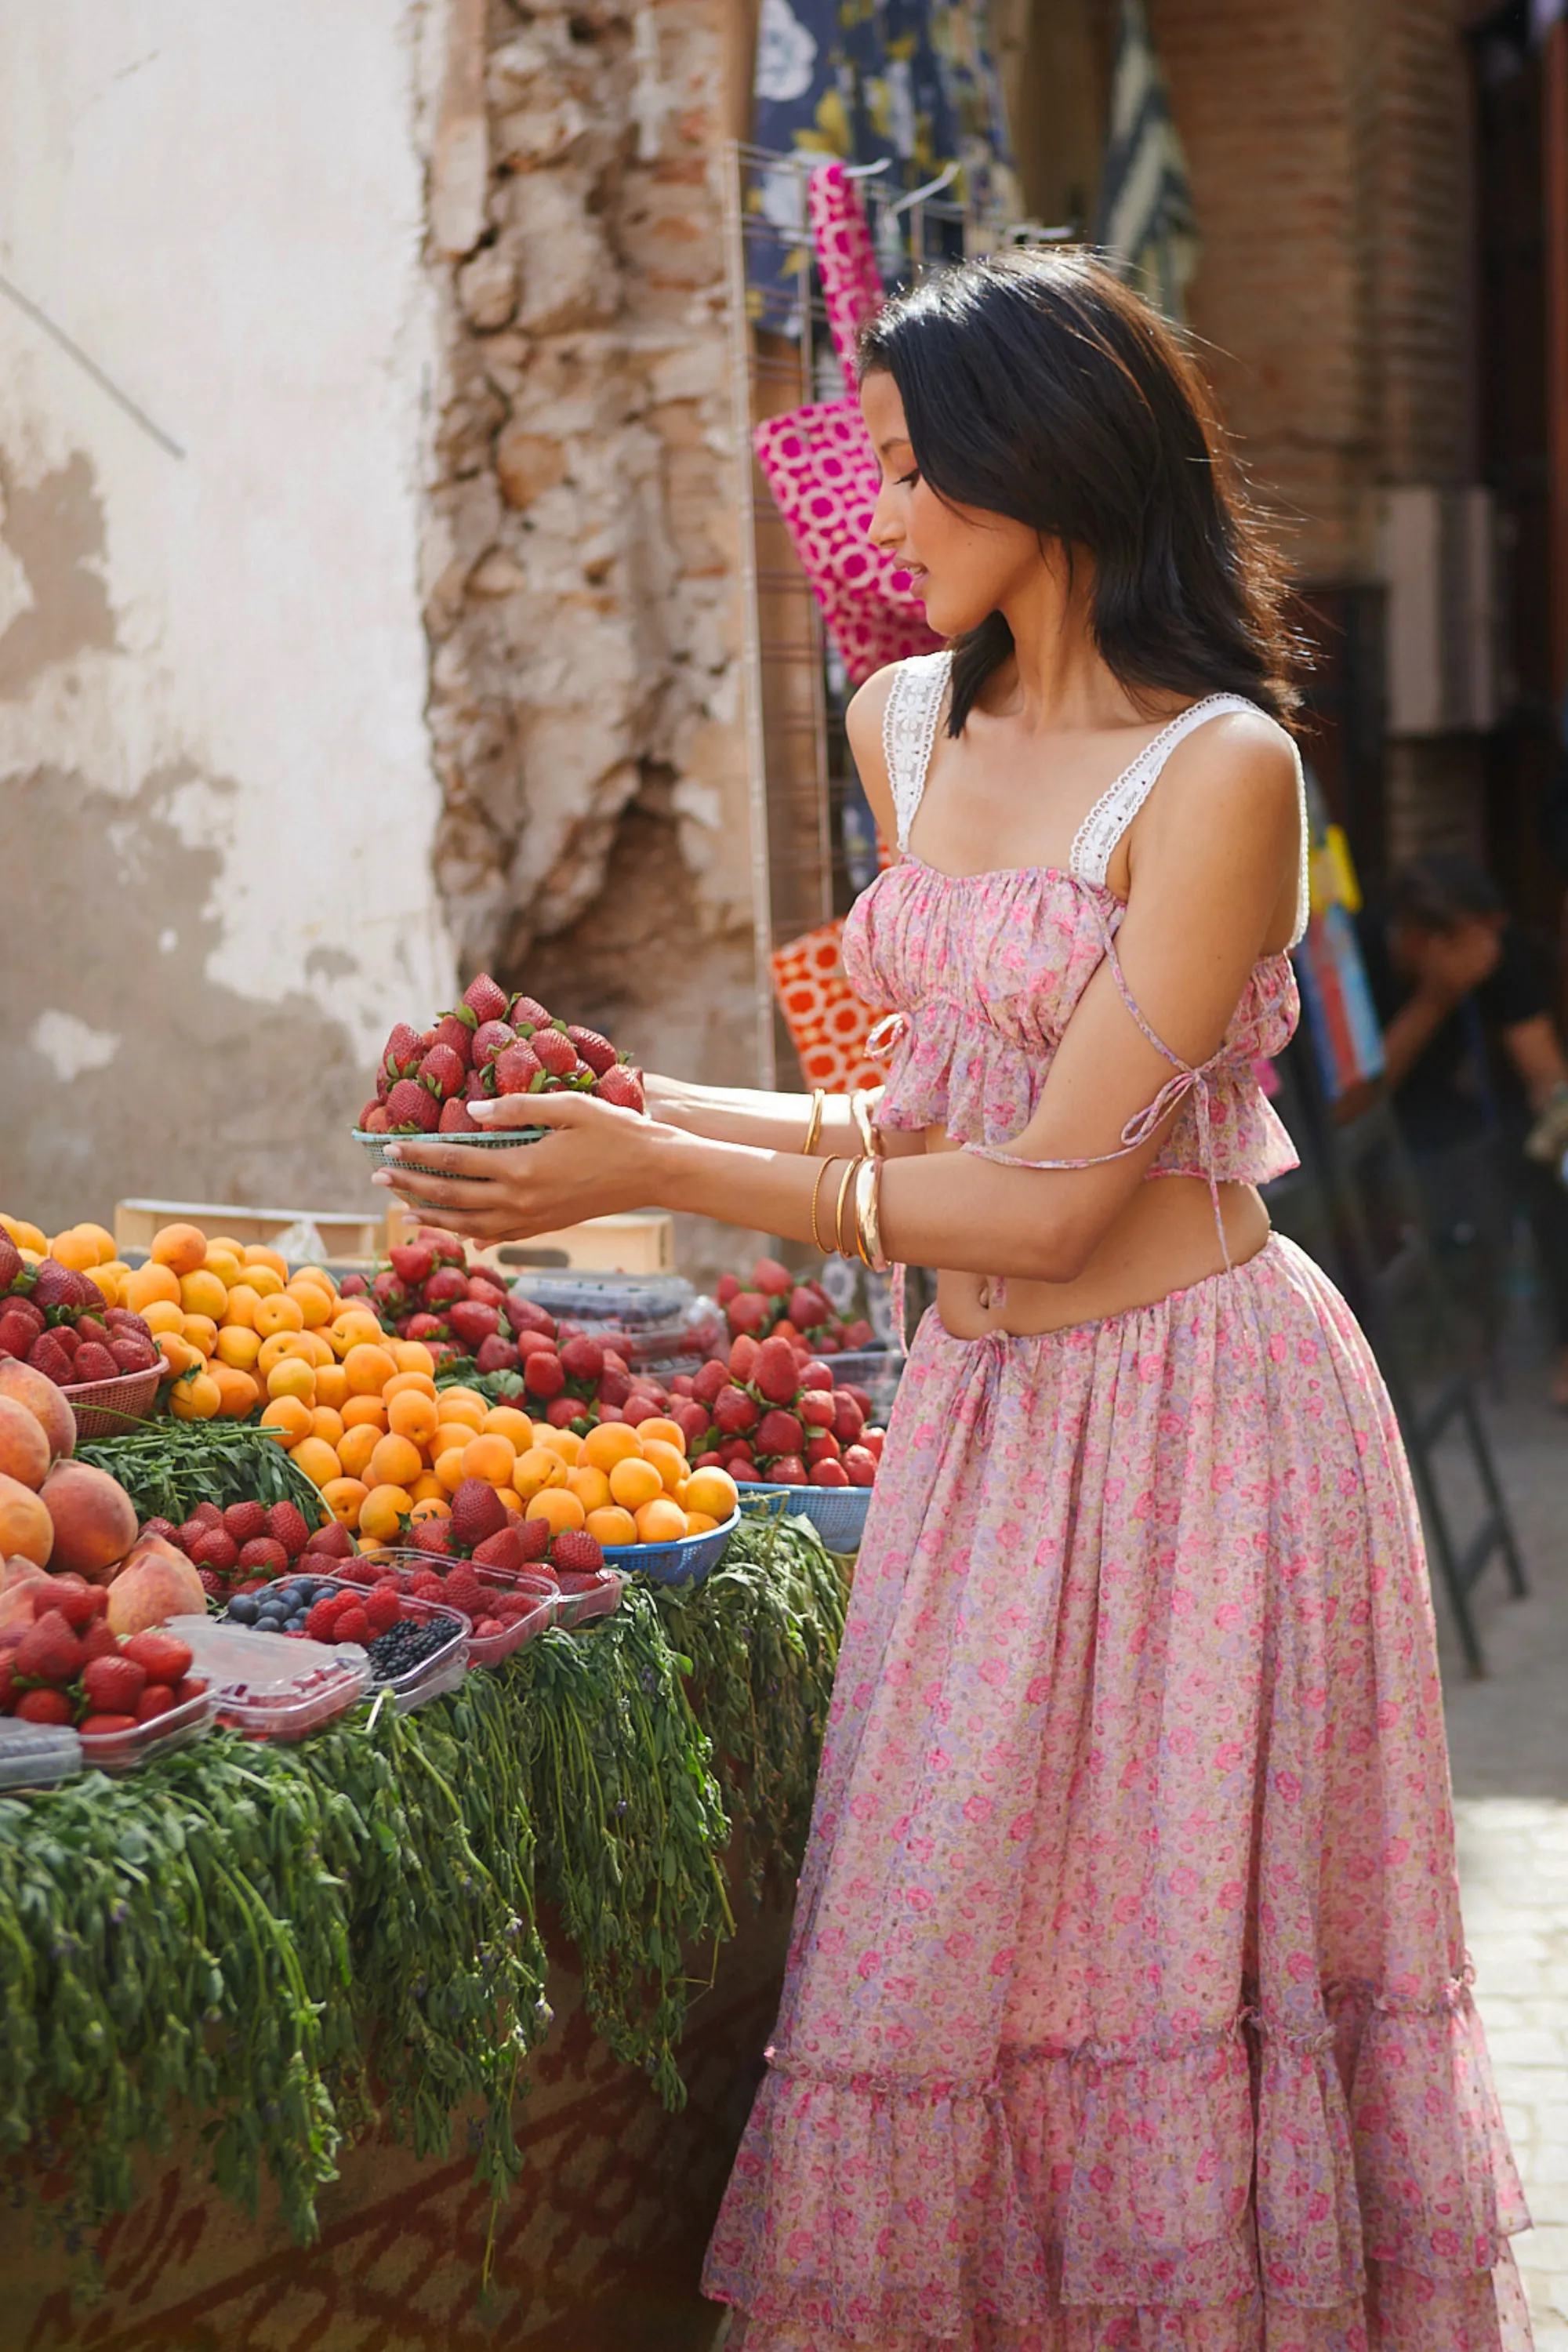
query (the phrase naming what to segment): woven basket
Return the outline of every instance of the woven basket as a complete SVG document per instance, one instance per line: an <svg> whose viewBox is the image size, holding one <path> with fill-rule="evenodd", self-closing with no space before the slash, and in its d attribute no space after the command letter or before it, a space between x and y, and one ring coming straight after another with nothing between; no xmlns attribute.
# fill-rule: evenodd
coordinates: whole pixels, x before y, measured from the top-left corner
<svg viewBox="0 0 1568 2352"><path fill-rule="evenodd" d="M130 1425L147 1420L151 1414L163 1373L159 1367L139 1372L123 1374L109 1380L64 1387L61 1392L72 1408L79 1438L109 1438L121 1433Z"/></svg>
<svg viewBox="0 0 1568 2352"><path fill-rule="evenodd" d="M374 1170L394 1164L415 1173L428 1175L447 1181L457 1181L452 1171L427 1166L407 1160L389 1164L384 1152L388 1143L408 1146L425 1139L417 1134L384 1135L353 1129L354 1139L365 1148ZM441 1136L433 1134L429 1139L481 1150L493 1150L536 1142L551 1131L545 1127L527 1127L502 1130Z"/></svg>

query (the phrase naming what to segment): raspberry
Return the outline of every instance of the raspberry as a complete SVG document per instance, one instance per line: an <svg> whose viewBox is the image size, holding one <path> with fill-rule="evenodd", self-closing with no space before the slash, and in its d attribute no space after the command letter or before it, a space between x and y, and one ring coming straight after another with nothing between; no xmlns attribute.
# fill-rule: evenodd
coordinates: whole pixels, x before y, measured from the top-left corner
<svg viewBox="0 0 1568 2352"><path fill-rule="evenodd" d="M305 1631L309 1638L322 1643L331 1643L334 1638L333 1627L338 1617L344 1612L337 1606L339 1596L330 1596L315 1602L307 1614Z"/></svg>
<svg viewBox="0 0 1568 2352"><path fill-rule="evenodd" d="M440 1602L445 1601L447 1587L442 1578L428 1572L421 1572L414 1577L410 1589L414 1598Z"/></svg>
<svg viewBox="0 0 1568 2352"><path fill-rule="evenodd" d="M372 1633L377 1634L386 1632L398 1622L402 1612L401 1599L395 1588L388 1583L375 1588L368 1597L364 1611Z"/></svg>
<svg viewBox="0 0 1568 2352"><path fill-rule="evenodd" d="M356 1606L343 1612L338 1617L331 1638L338 1643L351 1643L364 1646L373 1639L373 1629L366 1609L361 1606Z"/></svg>

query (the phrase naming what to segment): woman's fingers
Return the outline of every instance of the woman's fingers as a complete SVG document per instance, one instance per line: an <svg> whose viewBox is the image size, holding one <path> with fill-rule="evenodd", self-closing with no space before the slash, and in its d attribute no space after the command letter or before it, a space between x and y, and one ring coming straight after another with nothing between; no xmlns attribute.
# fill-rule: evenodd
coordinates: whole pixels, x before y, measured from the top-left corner
<svg viewBox="0 0 1568 2352"><path fill-rule="evenodd" d="M372 1183L393 1189L403 1198L423 1208L466 1209L476 1211L485 1205L479 1185L493 1183L493 1175L488 1171L479 1180L457 1180L435 1177L416 1171L390 1165L374 1175Z"/></svg>

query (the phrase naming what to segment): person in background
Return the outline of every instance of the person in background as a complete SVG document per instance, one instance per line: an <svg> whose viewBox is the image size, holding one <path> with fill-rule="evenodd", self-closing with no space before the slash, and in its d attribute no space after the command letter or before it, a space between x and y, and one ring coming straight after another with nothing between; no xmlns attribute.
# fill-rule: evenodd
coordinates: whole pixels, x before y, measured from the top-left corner
<svg viewBox="0 0 1568 2352"><path fill-rule="evenodd" d="M1394 875L1384 906L1363 914L1361 937L1383 1035L1388 1087L1420 1181L1435 1240L1450 1268L1468 1265L1489 1345L1497 1338L1514 1214L1522 1208L1532 1229L1556 1350L1552 1392L1555 1404L1568 1410L1568 1194L1558 1177L1561 1146L1544 1161L1526 1150L1535 1130L1553 1132L1568 1096L1568 1064L1554 1020L1551 954L1509 918L1498 887L1480 868L1460 855L1432 854L1410 862Z"/></svg>

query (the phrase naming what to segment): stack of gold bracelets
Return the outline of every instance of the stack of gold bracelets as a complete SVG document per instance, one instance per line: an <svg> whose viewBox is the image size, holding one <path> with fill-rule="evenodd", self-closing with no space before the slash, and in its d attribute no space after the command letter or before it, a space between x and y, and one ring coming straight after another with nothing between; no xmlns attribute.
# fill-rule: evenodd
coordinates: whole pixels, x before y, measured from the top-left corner
<svg viewBox="0 0 1568 2352"><path fill-rule="evenodd" d="M882 1247L879 1227L879 1192L883 1161L880 1138L871 1122L871 1107L880 1090L860 1090L852 1095L850 1106L854 1123L864 1149L860 1154L843 1162L844 1172L838 1186L830 1241L823 1238L818 1225L819 1208L824 1184L831 1171L842 1163L835 1157L822 1161L812 1194L811 1219L813 1243L825 1255L837 1253L847 1257L858 1256L872 1272L886 1272L890 1263ZM812 1157L820 1136L826 1097L826 1089L814 1089L803 1154ZM848 1242L845 1238L846 1208L850 1209L852 1223Z"/></svg>

